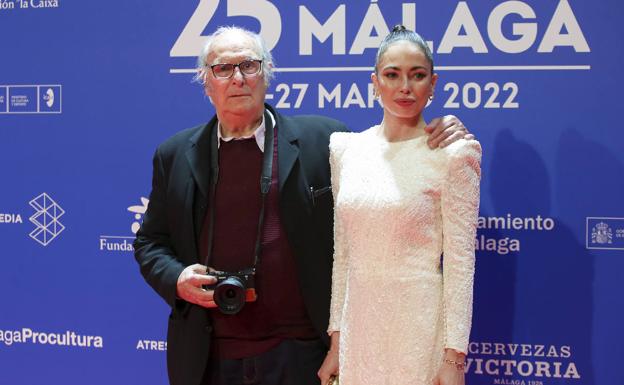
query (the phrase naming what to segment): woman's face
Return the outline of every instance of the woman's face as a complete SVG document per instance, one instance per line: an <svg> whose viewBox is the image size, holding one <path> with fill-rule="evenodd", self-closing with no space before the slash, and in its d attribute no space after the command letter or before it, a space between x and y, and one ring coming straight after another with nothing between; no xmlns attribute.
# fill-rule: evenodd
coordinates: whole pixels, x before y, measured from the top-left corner
<svg viewBox="0 0 624 385"><path fill-rule="evenodd" d="M390 114L398 118L418 118L433 92L437 78L437 74L432 74L431 65L424 54L418 46L411 42L401 41L390 45L379 61L377 72L372 74L371 78L384 107L384 114Z"/></svg>

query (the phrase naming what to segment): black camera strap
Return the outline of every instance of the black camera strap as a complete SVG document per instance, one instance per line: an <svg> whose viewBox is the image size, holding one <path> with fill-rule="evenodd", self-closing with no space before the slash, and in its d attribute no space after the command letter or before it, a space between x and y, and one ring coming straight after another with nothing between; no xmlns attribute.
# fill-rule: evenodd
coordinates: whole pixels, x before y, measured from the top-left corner
<svg viewBox="0 0 624 385"><path fill-rule="evenodd" d="M270 189L272 177L272 169L274 153L274 127L272 118L268 111L265 110L264 114L265 132L263 161L260 182L261 202L254 253L254 265L249 269L252 274L255 271L260 259L261 245L265 213L266 199ZM211 184L209 200L210 202L210 213L208 235L208 243L207 254L204 261L206 266L208 266L212 252L214 233L214 227L216 212L216 189L218 181L219 168L218 155L218 137L217 133L218 129L218 122L213 131L211 138Z"/></svg>

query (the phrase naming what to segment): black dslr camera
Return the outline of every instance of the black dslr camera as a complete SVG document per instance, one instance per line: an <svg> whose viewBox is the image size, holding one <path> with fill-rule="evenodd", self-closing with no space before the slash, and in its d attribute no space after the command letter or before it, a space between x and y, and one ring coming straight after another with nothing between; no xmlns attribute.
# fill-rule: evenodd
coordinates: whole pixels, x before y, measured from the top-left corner
<svg viewBox="0 0 624 385"><path fill-rule="evenodd" d="M213 276L217 279L217 283L210 285L204 285L203 288L207 290L214 290L213 299L220 311L225 314L232 315L238 313L242 308L246 302L254 302L257 297L255 289L255 268L249 268L235 272L231 272L210 270L206 274Z"/></svg>

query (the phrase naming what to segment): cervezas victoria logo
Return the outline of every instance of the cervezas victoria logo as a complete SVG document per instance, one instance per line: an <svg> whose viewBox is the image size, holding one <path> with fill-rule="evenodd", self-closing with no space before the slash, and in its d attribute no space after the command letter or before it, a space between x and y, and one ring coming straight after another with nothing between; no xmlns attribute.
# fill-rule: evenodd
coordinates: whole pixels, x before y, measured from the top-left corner
<svg viewBox="0 0 624 385"><path fill-rule="evenodd" d="M485 376L490 378L493 385L548 385L552 380L563 379L570 381L570 384L582 384L582 374L579 370L574 359L573 349L571 345L538 344L490 342L470 342L468 350L469 355L466 360L466 372L478 376Z"/></svg>

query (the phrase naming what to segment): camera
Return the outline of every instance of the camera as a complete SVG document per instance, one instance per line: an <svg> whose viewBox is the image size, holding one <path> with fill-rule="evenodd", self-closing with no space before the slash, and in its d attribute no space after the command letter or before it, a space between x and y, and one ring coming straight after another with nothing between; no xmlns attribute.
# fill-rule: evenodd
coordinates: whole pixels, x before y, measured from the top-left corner
<svg viewBox="0 0 624 385"><path fill-rule="evenodd" d="M217 283L210 285L204 285L203 288L207 290L214 290L213 298L219 310L225 314L232 315L238 313L243 307L246 302L254 302L257 297L255 289L255 280L254 282L255 271L254 267L236 272L216 271L211 269L206 274L213 276L217 279Z"/></svg>

